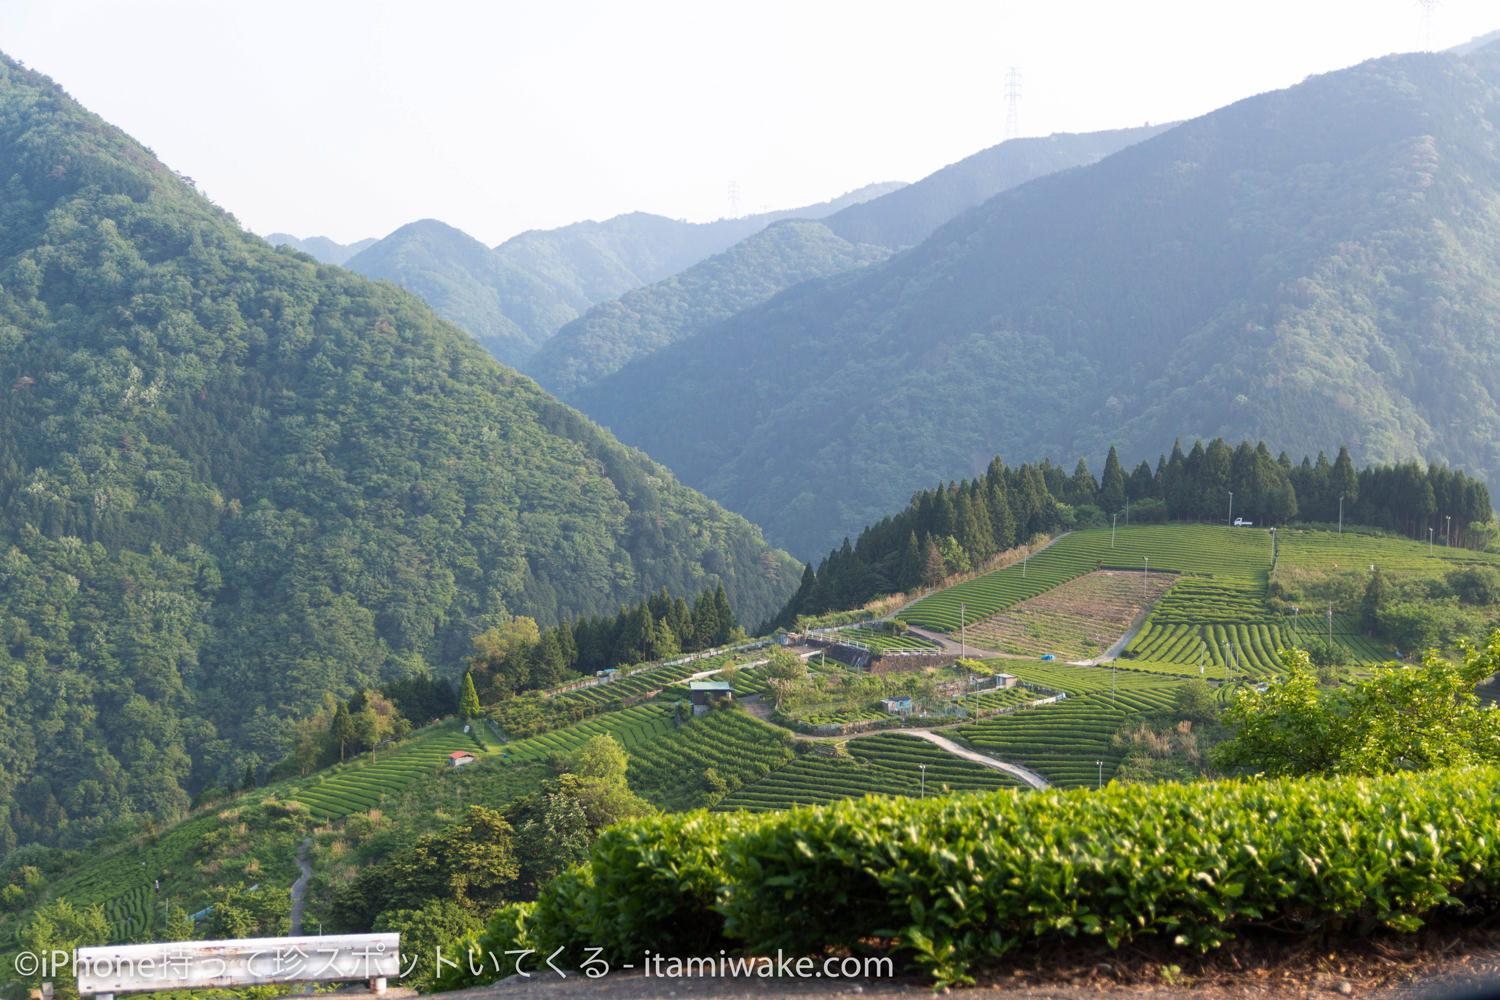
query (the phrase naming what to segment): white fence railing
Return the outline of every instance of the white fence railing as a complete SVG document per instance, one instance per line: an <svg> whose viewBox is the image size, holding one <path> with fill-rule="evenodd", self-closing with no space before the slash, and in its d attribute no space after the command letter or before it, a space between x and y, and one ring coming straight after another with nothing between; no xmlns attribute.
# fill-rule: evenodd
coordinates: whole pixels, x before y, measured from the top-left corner
<svg viewBox="0 0 1500 1000"><path fill-rule="evenodd" d="M388 979L400 977L399 933L366 934L151 943L78 948L73 958L79 994L111 1000L118 993L235 987L304 982L367 980L373 993L383 993Z"/></svg>

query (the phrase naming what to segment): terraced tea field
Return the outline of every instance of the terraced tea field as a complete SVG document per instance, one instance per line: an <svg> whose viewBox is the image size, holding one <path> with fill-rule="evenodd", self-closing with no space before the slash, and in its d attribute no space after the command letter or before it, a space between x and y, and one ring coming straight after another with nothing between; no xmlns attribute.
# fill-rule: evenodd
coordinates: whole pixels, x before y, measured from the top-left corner
<svg viewBox="0 0 1500 1000"><path fill-rule="evenodd" d="M1201 525L1154 525L1118 529L1112 546L1110 529L1091 529L1068 534L1026 560L922 598L895 616L914 625L950 632L959 629L961 605L965 621L974 623L1097 569L1140 570L1145 582L1151 572L1186 573L1243 578L1264 584L1271 559L1271 543L1268 531Z"/></svg>
<svg viewBox="0 0 1500 1000"><path fill-rule="evenodd" d="M384 797L398 794L411 783L449 765L449 753L463 749L481 755L488 749L477 732L463 733L459 724L449 723L421 730L373 763L360 759L341 768L319 774L311 781L287 794L307 806L313 816L329 821L354 813L378 807Z"/></svg>
<svg viewBox="0 0 1500 1000"><path fill-rule="evenodd" d="M880 629L863 626L855 626L837 630L833 635L838 641L865 648L876 654L892 652L905 652L928 653L941 651L941 646L919 636L913 635L895 635Z"/></svg>
<svg viewBox="0 0 1500 1000"><path fill-rule="evenodd" d="M561 691L550 696L576 704L602 707L608 703L647 697L694 674L728 663L729 658L696 660L648 668L591 686Z"/></svg>
<svg viewBox="0 0 1500 1000"><path fill-rule="evenodd" d="M1179 680L1120 670L1112 672L1109 668L1008 661L1007 666L1022 679L1070 695L1065 701L974 722L944 732L977 750L1002 760L1026 765L1060 787L1094 787L1100 779L1099 761L1103 761L1103 781L1110 781L1124 752L1112 746L1112 737L1133 715L1171 710Z"/></svg>
<svg viewBox="0 0 1500 1000"><path fill-rule="evenodd" d="M957 757L925 740L903 734L876 734L853 739L844 744L847 754L835 758L810 750L782 768L724 798L714 808L719 811L736 810L765 811L871 795L895 795L916 797L922 794L924 764L926 794L1024 787L1008 774Z"/></svg>
<svg viewBox="0 0 1500 1000"><path fill-rule="evenodd" d="M1178 578L1174 575L1105 570L1092 572L1064 583L1036 597L1024 601L981 622L967 626L967 638L976 645L999 652L1017 655L1039 655L1051 653L1063 659L1086 659L1102 655L1154 601L1162 597Z"/></svg>
<svg viewBox="0 0 1500 1000"><path fill-rule="evenodd" d="M671 706L648 704L635 706L521 740L504 746L503 756L514 761L543 759L553 754L567 755L574 753L595 736L608 733L629 753L672 732L674 711Z"/></svg>
<svg viewBox="0 0 1500 1000"><path fill-rule="evenodd" d="M704 775L710 768L728 791L760 778L791 759L790 735L737 709L714 709L701 716L691 717L659 738L630 748L627 779L632 788L657 807L670 810L694 808L706 804L714 795Z"/></svg>
<svg viewBox="0 0 1500 1000"><path fill-rule="evenodd" d="M1500 555L1444 546L1439 536L1429 550L1426 538L1417 541L1346 526L1344 532L1287 528L1278 532L1277 579L1294 586L1307 575L1323 576L1330 573L1349 572L1368 573L1371 565L1378 566L1384 573L1399 575L1425 575L1444 572L1460 566L1476 564L1500 567Z"/></svg>
<svg viewBox="0 0 1500 1000"><path fill-rule="evenodd" d="M1326 639L1326 618L1313 614L1289 618L1275 613L1262 601L1263 588L1247 580L1190 578L1182 581L1158 604L1126 652L1131 668L1190 676L1204 676L1211 679L1228 679L1236 676L1265 677L1280 672L1278 650ZM1390 658L1390 651L1358 632L1350 616L1334 615L1334 640L1355 662L1379 662Z"/></svg>
<svg viewBox="0 0 1500 1000"><path fill-rule="evenodd" d="M993 712L1004 709L1017 709L1049 696L1023 687L1016 687L1008 689L978 692L955 699L955 703L971 713Z"/></svg>

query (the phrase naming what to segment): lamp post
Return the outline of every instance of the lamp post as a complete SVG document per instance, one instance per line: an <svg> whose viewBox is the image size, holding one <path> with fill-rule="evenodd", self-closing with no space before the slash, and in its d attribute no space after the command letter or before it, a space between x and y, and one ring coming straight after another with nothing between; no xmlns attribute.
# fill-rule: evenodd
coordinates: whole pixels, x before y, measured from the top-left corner
<svg viewBox="0 0 1500 1000"><path fill-rule="evenodd" d="M1102 772L1103 760L1096 760L1096 764L1099 769L1098 788L1102 791Z"/></svg>
<svg viewBox="0 0 1500 1000"><path fill-rule="evenodd" d="M1342 494L1339 499L1338 530L1338 532L1341 536L1342 530L1342 509L1344 498Z"/></svg>
<svg viewBox="0 0 1500 1000"><path fill-rule="evenodd" d="M961 600L960 611L961 633L961 658L966 658L966 632L965 605Z"/></svg>
<svg viewBox="0 0 1500 1000"><path fill-rule="evenodd" d="M1229 499L1227 525L1232 526L1233 525L1232 510L1232 505L1233 491L1227 491Z"/></svg>
<svg viewBox="0 0 1500 1000"><path fill-rule="evenodd" d="M1116 526L1118 519L1118 513L1112 515L1112 523L1111 546L1112 550L1115 546L1115 538Z"/></svg>
<svg viewBox="0 0 1500 1000"><path fill-rule="evenodd" d="M918 764L921 775L921 798L925 799L925 776L926 764Z"/></svg>
<svg viewBox="0 0 1500 1000"><path fill-rule="evenodd" d="M1149 573L1149 556L1145 556L1144 558L1143 573L1143 593L1147 591L1148 587Z"/></svg>
<svg viewBox="0 0 1500 1000"><path fill-rule="evenodd" d="M1433 537L1434 531L1433 527L1429 526L1429 556L1433 555L1432 554L1433 544Z"/></svg>
<svg viewBox="0 0 1500 1000"><path fill-rule="evenodd" d="M1444 515L1445 519L1445 547L1451 547L1451 515Z"/></svg>

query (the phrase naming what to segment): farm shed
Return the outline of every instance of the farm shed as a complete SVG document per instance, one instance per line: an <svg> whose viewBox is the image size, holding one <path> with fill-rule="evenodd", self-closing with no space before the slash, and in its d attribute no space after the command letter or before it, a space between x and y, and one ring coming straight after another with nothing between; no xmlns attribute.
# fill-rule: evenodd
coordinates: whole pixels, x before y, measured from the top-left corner
<svg viewBox="0 0 1500 1000"><path fill-rule="evenodd" d="M881 700L880 704L883 711L895 714L905 714L910 712L912 708L912 699L908 696L899 696Z"/></svg>
<svg viewBox="0 0 1500 1000"><path fill-rule="evenodd" d="M477 759L476 755L468 751L455 751L449 754L449 759L452 767L460 767L472 763Z"/></svg>
<svg viewBox="0 0 1500 1000"><path fill-rule="evenodd" d="M711 705L721 700L732 700L733 694L732 683L727 681L691 681L689 685L690 698L693 706L693 713L696 715L705 713Z"/></svg>

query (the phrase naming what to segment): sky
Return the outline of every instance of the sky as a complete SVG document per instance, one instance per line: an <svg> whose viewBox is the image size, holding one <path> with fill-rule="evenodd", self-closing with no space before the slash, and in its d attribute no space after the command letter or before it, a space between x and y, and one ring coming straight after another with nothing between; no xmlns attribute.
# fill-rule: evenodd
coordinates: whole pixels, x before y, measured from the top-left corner
<svg viewBox="0 0 1500 1000"><path fill-rule="evenodd" d="M0 0L0 51L51 77L85 106L134 136L252 231L354 242L423 218L438 218L493 246L520 232L640 210L697 221L816 203L875 181L913 181L1006 138L1008 71L1019 73L1018 135L1089 131L1191 118L1245 97L1391 52L1449 47L1500 27L1500 3L1484 0L1398 0L966 0L799 0L756 3L560 0Z"/></svg>

